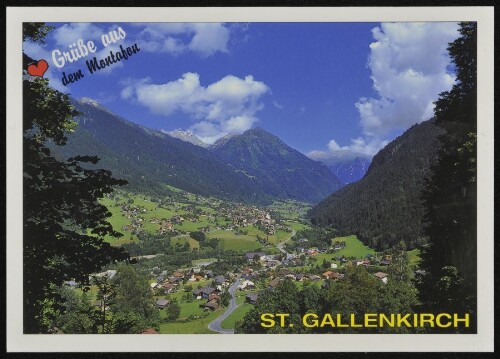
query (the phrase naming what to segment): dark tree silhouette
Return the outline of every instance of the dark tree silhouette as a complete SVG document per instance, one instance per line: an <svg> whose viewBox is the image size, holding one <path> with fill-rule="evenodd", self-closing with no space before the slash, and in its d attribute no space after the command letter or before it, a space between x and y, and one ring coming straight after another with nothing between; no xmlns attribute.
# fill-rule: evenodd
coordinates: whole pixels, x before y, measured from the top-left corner
<svg viewBox="0 0 500 359"><path fill-rule="evenodd" d="M477 265L476 248L477 244L476 227L476 163L477 87L476 77L477 69L477 23L460 23L460 37L449 45L448 50L456 69L457 82L450 91L440 94L435 110L436 124L447 131L440 138L442 145L437 164L432 168L433 174L426 187L423 197L426 207L426 226L425 231L430 240L422 255L422 267L426 272L419 280L420 297L427 312L443 312L470 313L472 318L470 331L474 331L476 306Z"/></svg>
<svg viewBox="0 0 500 359"><path fill-rule="evenodd" d="M66 134L74 129L76 124L72 119L77 114L69 103L69 97L51 88L46 79L29 77L23 70L23 122L24 128L23 149L24 153L23 180L23 194L24 216L23 220L24 298L24 333L48 332L52 327L53 320L61 308L61 298L57 288L65 281L73 279L82 283L88 283L90 274L99 270L108 263L129 258L124 250L112 247L102 239L107 234L118 238L121 234L113 230L107 219L111 214L104 205L99 204L98 199L113 191L113 186L126 184L126 181L114 179L108 170L88 170L88 164L96 164L99 158L90 156L77 156L69 159L65 162L56 161L45 144L50 141L60 147L66 143ZM46 33L51 29L42 23L24 24L24 40L42 43ZM25 65L35 61L24 53L23 60Z"/></svg>

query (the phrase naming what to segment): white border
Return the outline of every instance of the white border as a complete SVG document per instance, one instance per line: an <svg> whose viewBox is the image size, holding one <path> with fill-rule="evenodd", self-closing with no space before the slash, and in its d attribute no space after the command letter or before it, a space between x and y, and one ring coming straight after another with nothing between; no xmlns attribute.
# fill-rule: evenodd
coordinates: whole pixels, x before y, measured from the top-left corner
<svg viewBox="0 0 500 359"><path fill-rule="evenodd" d="M282 352L389 351L401 352L422 351L433 352L456 351L462 352L493 351L494 328L493 273L494 253L493 249L494 137L493 97L494 41L494 7L324 8L101 8L7 7L7 152L7 329L7 352L111 352L164 352L193 351L220 352L249 351ZM478 27L478 269L478 334L432 335L353 334L279 335L238 335L227 338L216 337L211 335L97 335L22 335L22 139L22 79L20 75L22 60L22 21L57 22L208 22L212 21L235 22L370 22L393 21L478 21Z"/></svg>

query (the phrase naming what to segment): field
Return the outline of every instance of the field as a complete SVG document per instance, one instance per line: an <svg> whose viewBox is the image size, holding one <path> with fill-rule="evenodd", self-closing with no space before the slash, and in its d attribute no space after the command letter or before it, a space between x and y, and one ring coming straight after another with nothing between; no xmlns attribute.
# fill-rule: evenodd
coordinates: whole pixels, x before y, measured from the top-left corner
<svg viewBox="0 0 500 359"><path fill-rule="evenodd" d="M375 255L375 251L362 243L354 234L350 236L342 237L337 237L332 240L332 244L336 241L342 241L346 242L346 247L334 253L321 253L315 256L314 256L320 263L324 260L331 261L332 257L339 257L343 256L347 258L353 257L356 258L363 258L369 254Z"/></svg>
<svg viewBox="0 0 500 359"><path fill-rule="evenodd" d="M305 216L307 212L311 207L311 205L304 203L288 200L290 201L279 202L275 202L271 205L267 206L267 210L268 209L279 214L284 218L295 220Z"/></svg>
<svg viewBox="0 0 500 359"><path fill-rule="evenodd" d="M221 327L224 329L233 329L237 321L242 321L247 312L248 312L252 309L253 305L245 302L245 298L247 294L252 293L251 291L239 291L239 289L236 293L236 301L238 306L230 316L223 321L222 320Z"/></svg>
<svg viewBox="0 0 500 359"><path fill-rule="evenodd" d="M242 303L230 316L223 321L222 320L221 327L224 329L233 329L235 326L236 322L241 321L242 321L245 315L252 309L254 305L247 303Z"/></svg>
<svg viewBox="0 0 500 359"><path fill-rule="evenodd" d="M175 216L187 217L183 222L174 224L173 228L182 233L197 231L206 226L211 229L206 237L220 239L222 245L221 249L225 250L246 251L260 249L263 245L257 241L257 236L275 245L287 239L291 236L290 232L279 229L272 235L268 235L253 225L240 228L241 234L234 230L216 230L217 226L223 227L231 224L231 220L217 216L217 211L210 206L221 205L217 200L198 197L189 193L177 190L179 197L176 201L161 204L154 202L146 196L124 192L116 192L115 198L104 198L99 201L112 213L108 219L115 230L123 234L121 238L117 239L106 235L105 240L115 246L119 246L137 240L137 236L132 234L130 230L123 230L127 226L131 226L134 220L123 213L121 207L127 204L139 210L134 219L140 223L140 229L150 233L155 233L160 229L160 225L156 223L151 223L151 219L169 219ZM294 202L277 203L271 209L287 219L286 223L292 229L298 230L307 227L297 221L300 205ZM193 239L182 236L173 237L172 244L178 243L182 245L187 242L192 250L199 249L199 243ZM190 215L194 209L198 214L194 219Z"/></svg>
<svg viewBox="0 0 500 359"><path fill-rule="evenodd" d="M178 236L176 237L172 237L170 240L172 245L174 245L178 244L183 245L186 243L188 243L191 250L198 249L200 248L200 245L198 241L188 236Z"/></svg>
<svg viewBox="0 0 500 359"><path fill-rule="evenodd" d="M248 238L235 237L231 238L224 238L219 240L222 245L222 250L246 251L250 251L258 249L263 246L253 238Z"/></svg>
<svg viewBox="0 0 500 359"><path fill-rule="evenodd" d="M220 315L221 315L222 311L216 311L214 312L210 312L208 316L203 318L188 322L181 322L165 323L160 325L160 334L216 334L208 329L208 324Z"/></svg>

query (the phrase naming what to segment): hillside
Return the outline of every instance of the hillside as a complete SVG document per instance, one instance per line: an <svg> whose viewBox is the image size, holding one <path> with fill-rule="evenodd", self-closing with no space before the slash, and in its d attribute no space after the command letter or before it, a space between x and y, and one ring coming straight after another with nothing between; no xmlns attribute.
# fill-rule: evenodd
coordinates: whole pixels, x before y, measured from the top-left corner
<svg viewBox="0 0 500 359"><path fill-rule="evenodd" d="M321 202L309 212L314 224L329 225L339 229L344 235L355 234L366 244L373 248L382 249L387 248L402 240L411 248L423 240L422 225L424 210L421 200L421 194L425 181L429 177L430 167L435 161L439 144L437 138L441 131L430 120L413 126L389 144L375 156L364 178L343 188Z"/></svg>
<svg viewBox="0 0 500 359"><path fill-rule="evenodd" d="M187 136L181 140L163 132L146 128L128 121L114 114L92 99L83 99L79 101L73 100L73 104L80 114L77 118L78 125L74 133L69 135L67 145L62 147L50 146L56 158L67 158L77 155L96 155L102 159L95 167L111 170L115 177L125 179L129 182L128 189L151 194L169 194L168 185L196 194L252 203L269 204L274 199L293 199L310 202L318 202L338 188L340 182L328 170L325 166L310 159L289 147L276 137L266 133L262 130L251 130L243 135L224 138L220 143L209 150L189 142ZM248 154L250 149L249 167L244 164L246 157L240 158L242 162L233 161L233 153L237 158L241 154Z"/></svg>
<svg viewBox="0 0 500 359"><path fill-rule="evenodd" d="M78 125L74 133L69 136L67 145L62 147L51 146L55 157L66 158L77 155L98 155L101 159L96 167L110 169L115 177L129 180L128 188L148 193L169 193L166 184L197 194L215 196L242 201L269 201L268 197L248 177L236 172L228 166L222 163L210 152L200 147L157 131L142 127L117 116L95 102L87 99L82 101L73 101L74 106L82 114L77 117Z"/></svg>
<svg viewBox="0 0 500 359"><path fill-rule="evenodd" d="M210 149L222 162L226 163L247 176L257 182L264 192L276 198L291 198L308 202L318 202L341 187L341 182L324 164L314 161L287 145L277 137L260 128L256 128L247 131L240 135L229 137L215 143Z"/></svg>

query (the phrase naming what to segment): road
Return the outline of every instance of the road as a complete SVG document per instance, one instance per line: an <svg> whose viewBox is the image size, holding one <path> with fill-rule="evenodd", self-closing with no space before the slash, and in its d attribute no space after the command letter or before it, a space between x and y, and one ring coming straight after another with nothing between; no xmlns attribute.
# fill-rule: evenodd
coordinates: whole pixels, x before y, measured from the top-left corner
<svg viewBox="0 0 500 359"><path fill-rule="evenodd" d="M284 241L278 244L277 247L282 253L286 254L287 258L290 256L290 252L289 254L284 248L285 243L289 241L296 233L296 231L294 230L292 230L292 233L290 237Z"/></svg>
<svg viewBox="0 0 500 359"><path fill-rule="evenodd" d="M208 327L211 330L223 334L234 334L234 329L223 329L221 326L222 321L223 321L232 314L232 313L237 307L235 293L237 289L241 282L241 279L237 279L237 280L228 290L231 296L230 302L228 307L224 313L209 324Z"/></svg>
<svg viewBox="0 0 500 359"><path fill-rule="evenodd" d="M209 324L208 327L211 330L223 334L234 334L234 329L223 329L221 326L222 321L223 321L232 314L232 313L237 307L235 293L237 289L241 282L241 279L239 279L229 288L229 292L231 295L231 299L228 307L224 313ZM286 240L278 244L277 248L288 257L290 254L283 248L285 243L291 239L297 232L293 229L291 236Z"/></svg>

